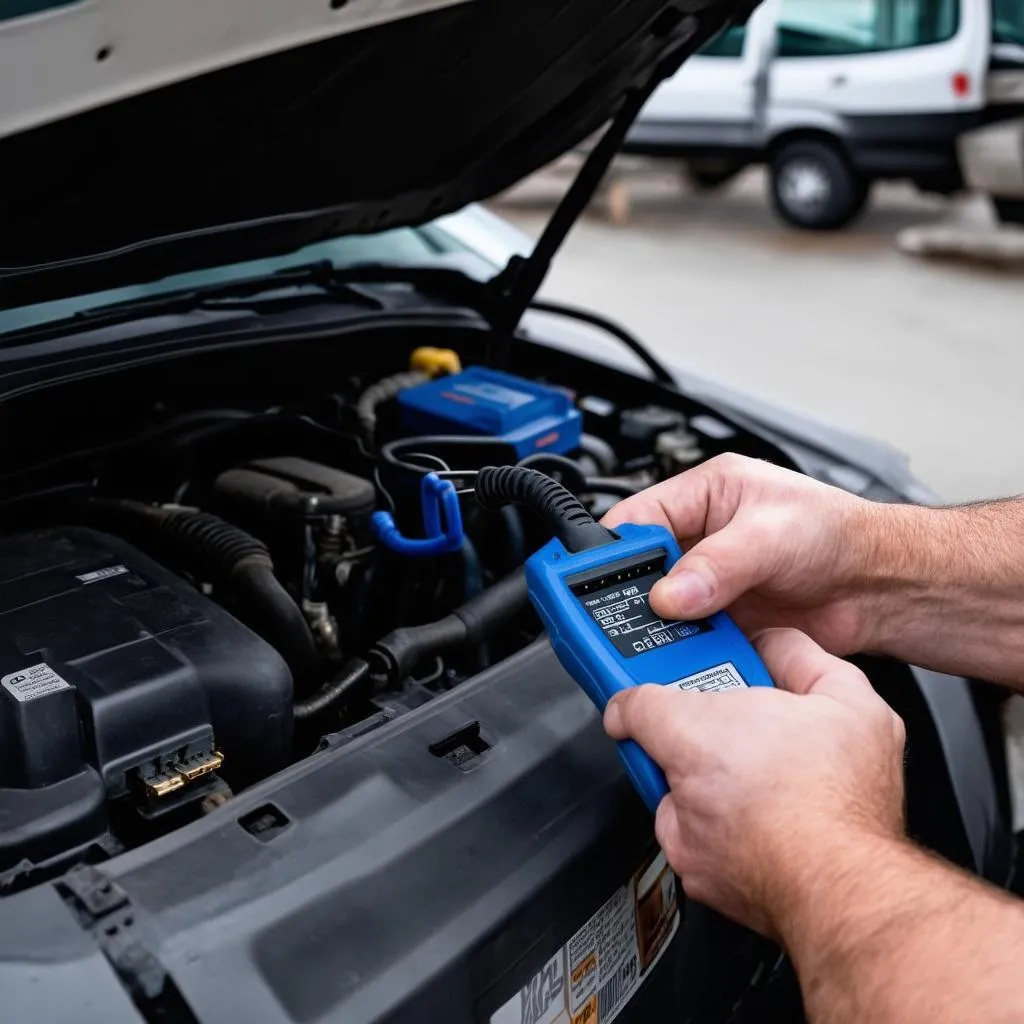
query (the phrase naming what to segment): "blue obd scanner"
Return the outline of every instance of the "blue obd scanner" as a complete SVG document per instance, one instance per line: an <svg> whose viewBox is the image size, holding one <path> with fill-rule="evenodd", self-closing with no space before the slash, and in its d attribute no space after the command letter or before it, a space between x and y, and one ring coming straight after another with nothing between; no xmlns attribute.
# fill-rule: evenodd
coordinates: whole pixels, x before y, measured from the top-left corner
<svg viewBox="0 0 1024 1024"><path fill-rule="evenodd" d="M502 467L481 470L476 483L477 497L486 508L514 502L538 511L555 536L527 560L526 575L530 599L543 621L558 660L601 712L618 691L651 682L688 691L718 691L748 686L773 686L772 680L752 645L724 611L697 621L664 621L649 605L650 590L682 555L673 536L661 526L623 524L613 532L597 523L569 491L542 473L524 468ZM663 772L635 742L627 741L618 744L627 775L652 812L669 790Z"/></svg>

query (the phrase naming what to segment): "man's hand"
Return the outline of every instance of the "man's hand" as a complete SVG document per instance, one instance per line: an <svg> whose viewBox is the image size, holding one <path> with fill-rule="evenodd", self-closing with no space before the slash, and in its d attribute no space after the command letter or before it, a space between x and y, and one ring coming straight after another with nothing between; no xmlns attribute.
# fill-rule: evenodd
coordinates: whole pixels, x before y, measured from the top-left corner
<svg viewBox="0 0 1024 1024"><path fill-rule="evenodd" d="M657 839L689 895L766 934L782 937L797 898L819 866L840 847L861 837L899 838L903 833L903 725L858 669L828 654L796 630L778 629L763 633L756 646L779 689L756 688L701 694L654 685L629 690L610 703L605 716L606 729L615 739L633 738L664 770L672 792L659 805L656 822Z"/></svg>
<svg viewBox="0 0 1024 1024"><path fill-rule="evenodd" d="M656 837L689 894L784 944L799 976L807 1017L814 1024L960 1024L964 1021L1024 1021L1024 994L1020 982L1020 951L1024 944L1024 911L1020 902L916 848L903 836L902 724L855 668L829 655L798 631L777 629L760 636L758 649L779 687L691 694L661 686L638 687L615 698L606 710L605 727L615 739L633 738L664 768L672 791L658 807Z"/></svg>
<svg viewBox="0 0 1024 1024"><path fill-rule="evenodd" d="M1024 498L940 509L866 501L796 473L736 455L724 455L620 502L603 520L608 526L630 522L663 524L677 536L685 554L651 593L652 606L665 618L699 619L727 607L747 633L782 626L797 627L835 655L872 650L955 675L969 675L1024 688Z"/></svg>
<svg viewBox="0 0 1024 1024"><path fill-rule="evenodd" d="M653 607L666 618L699 618L728 607L747 632L783 625L799 628L835 654L851 653L870 644L872 594L860 584L868 577L877 535L885 530L875 523L888 509L802 475L742 456L724 455L618 503L602 521L612 527L624 522L655 523L666 526L679 540L685 555L651 593Z"/></svg>

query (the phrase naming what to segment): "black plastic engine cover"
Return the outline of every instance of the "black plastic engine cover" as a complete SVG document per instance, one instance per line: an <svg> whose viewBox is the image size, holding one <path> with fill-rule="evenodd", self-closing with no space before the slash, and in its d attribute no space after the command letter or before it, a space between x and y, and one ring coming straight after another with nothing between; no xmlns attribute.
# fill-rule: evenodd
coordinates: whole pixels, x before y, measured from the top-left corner
<svg viewBox="0 0 1024 1024"><path fill-rule="evenodd" d="M224 755L223 776L234 785L244 785L282 767L290 754L292 681L288 669L275 650L177 576L118 539L85 528L63 527L18 535L0 542L0 822L0 869L26 857L36 862L87 842L104 829L103 803L127 794L136 771L182 752L217 750Z"/></svg>

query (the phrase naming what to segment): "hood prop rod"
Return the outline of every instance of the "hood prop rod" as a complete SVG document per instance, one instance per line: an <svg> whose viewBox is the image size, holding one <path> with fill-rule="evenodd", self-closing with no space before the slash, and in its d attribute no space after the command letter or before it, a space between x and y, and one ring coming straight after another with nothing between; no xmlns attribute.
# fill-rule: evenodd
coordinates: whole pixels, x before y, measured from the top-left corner
<svg viewBox="0 0 1024 1024"><path fill-rule="evenodd" d="M488 352L488 365L504 368L520 320L546 278L553 258L576 221L591 201L612 162L619 151L631 126L649 97L665 76L666 70L660 65L645 83L630 90L604 133L588 154L581 168L557 206L529 257L513 256L505 267L489 282L494 312L490 320L495 333Z"/></svg>

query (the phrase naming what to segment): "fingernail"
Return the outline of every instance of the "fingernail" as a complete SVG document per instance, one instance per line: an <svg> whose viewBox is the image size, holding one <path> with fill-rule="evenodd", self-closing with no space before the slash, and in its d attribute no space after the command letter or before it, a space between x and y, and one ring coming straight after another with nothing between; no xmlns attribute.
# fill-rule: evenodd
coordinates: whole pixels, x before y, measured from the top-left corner
<svg viewBox="0 0 1024 1024"><path fill-rule="evenodd" d="M619 732L622 727L622 715L617 701L613 700L607 705L604 716L604 725L607 732L612 733Z"/></svg>
<svg viewBox="0 0 1024 1024"><path fill-rule="evenodd" d="M698 611L708 604L712 597L712 588L704 578L691 571L683 571L676 575L668 576L658 584L659 597L663 601L667 600L672 602L676 613L684 613L689 610Z"/></svg>

